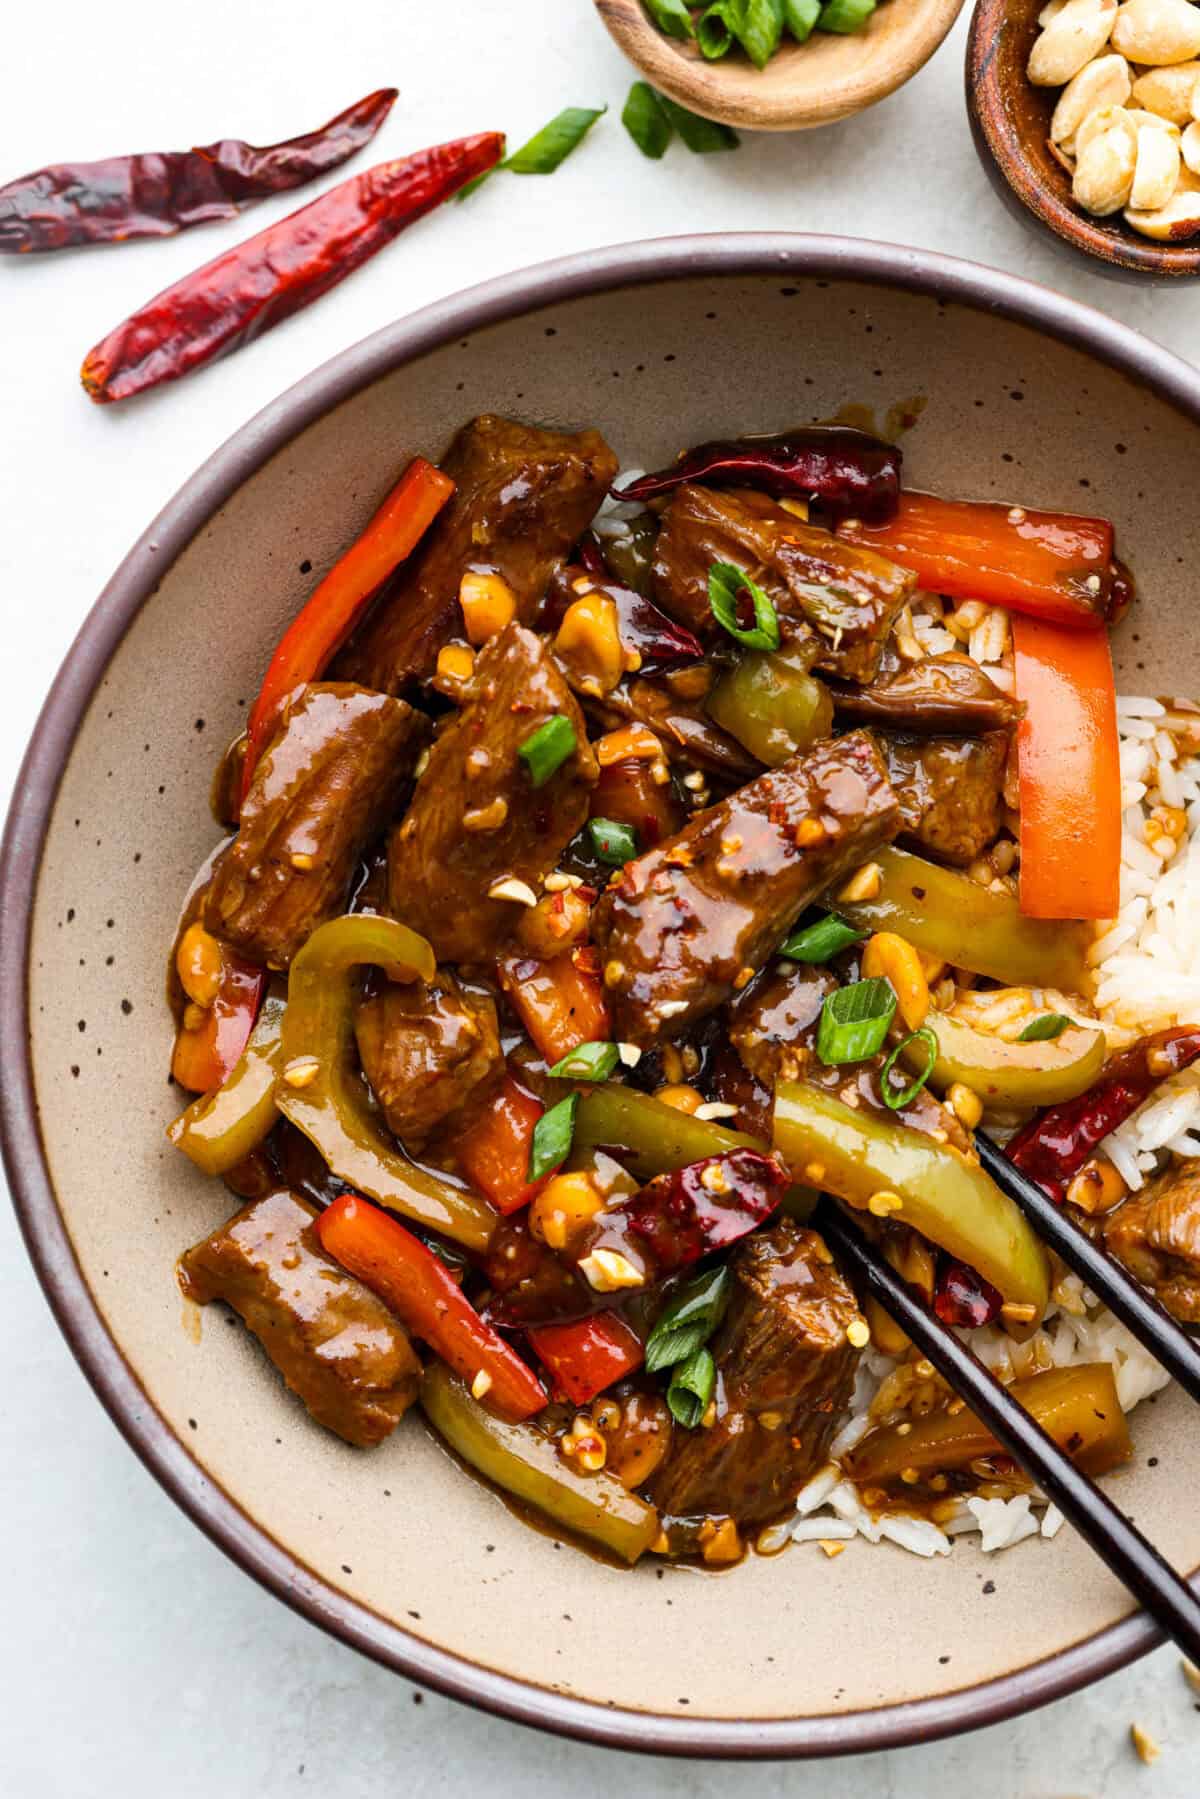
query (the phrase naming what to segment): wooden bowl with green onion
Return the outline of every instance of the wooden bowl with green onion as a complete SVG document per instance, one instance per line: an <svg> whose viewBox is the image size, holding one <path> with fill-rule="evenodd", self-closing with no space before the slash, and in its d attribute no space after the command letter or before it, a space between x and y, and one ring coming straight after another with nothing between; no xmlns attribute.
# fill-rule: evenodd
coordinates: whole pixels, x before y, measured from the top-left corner
<svg viewBox="0 0 1200 1799"><path fill-rule="evenodd" d="M749 130L784 131L814 128L852 116L893 93L926 63L945 39L964 0L882 0L860 30L844 33L817 30L802 44L785 34L780 47L760 70L737 45L717 60L704 57L693 38L669 36L660 29L643 0L595 0L596 11L617 45L654 88L690 110L712 120Z"/></svg>

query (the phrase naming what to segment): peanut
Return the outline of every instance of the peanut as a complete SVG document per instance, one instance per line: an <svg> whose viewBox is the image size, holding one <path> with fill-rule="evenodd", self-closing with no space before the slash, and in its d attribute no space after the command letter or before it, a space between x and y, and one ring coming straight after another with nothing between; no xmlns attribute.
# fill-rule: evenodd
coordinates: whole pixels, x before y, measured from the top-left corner
<svg viewBox="0 0 1200 1799"><path fill-rule="evenodd" d="M1146 69L1132 84L1132 97L1137 105L1178 126L1184 126L1193 115L1193 101L1200 75L1200 62L1189 61L1165 67Z"/></svg>
<svg viewBox="0 0 1200 1799"><path fill-rule="evenodd" d="M1188 240L1200 232L1200 179L1186 168L1181 173L1179 183L1173 195L1162 208L1151 211L1140 211L1128 207L1124 215L1127 223L1144 236L1160 242L1179 242Z"/></svg>
<svg viewBox="0 0 1200 1799"><path fill-rule="evenodd" d="M1132 61L1153 66L1176 64L1195 58L1200 51L1200 11L1187 0L1125 0L1118 10L1111 32L1113 47Z"/></svg>
<svg viewBox="0 0 1200 1799"><path fill-rule="evenodd" d="M1180 173L1180 147L1174 136L1166 130L1141 127L1137 133L1137 148L1134 181L1129 196L1129 205L1136 210L1153 211L1165 206L1175 192Z"/></svg>
<svg viewBox="0 0 1200 1799"><path fill-rule="evenodd" d="M1077 164L1079 159L1093 140L1109 130L1116 130L1127 134L1136 159L1136 129L1129 111L1119 106L1104 106L1088 115L1078 128L1072 142L1072 148Z"/></svg>
<svg viewBox="0 0 1200 1799"><path fill-rule="evenodd" d="M923 1024L930 1008L929 986L918 953L905 939L892 932L881 932L873 935L867 943L862 960L863 978L882 976L888 980L896 993L900 1013L910 1031L918 1030Z"/></svg>
<svg viewBox="0 0 1200 1799"><path fill-rule="evenodd" d="M1200 176L1200 122L1193 121L1183 132L1180 146L1183 161L1189 171Z"/></svg>
<svg viewBox="0 0 1200 1799"><path fill-rule="evenodd" d="M1073 137L1086 118L1098 108L1123 106L1130 97L1132 89L1129 67L1123 56L1108 53L1090 62L1067 84L1059 98L1051 122L1051 141L1062 145Z"/></svg>
<svg viewBox="0 0 1200 1799"><path fill-rule="evenodd" d="M1066 4L1042 31L1033 46L1027 68L1028 79L1035 85L1055 87L1065 85L1102 51L1108 41L1118 15L1116 0L1068 0Z"/></svg>
<svg viewBox="0 0 1200 1799"><path fill-rule="evenodd" d="M1109 129L1091 140L1078 160L1073 183L1074 199L1086 210L1096 216L1107 216L1120 210L1128 204L1134 178L1136 162L1136 141L1123 129Z"/></svg>

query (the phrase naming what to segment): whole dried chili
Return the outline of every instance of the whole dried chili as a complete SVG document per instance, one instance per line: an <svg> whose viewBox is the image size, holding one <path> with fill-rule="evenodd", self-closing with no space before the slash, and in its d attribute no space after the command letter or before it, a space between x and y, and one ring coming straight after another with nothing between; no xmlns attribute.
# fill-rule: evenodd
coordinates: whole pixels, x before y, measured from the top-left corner
<svg viewBox="0 0 1200 1799"><path fill-rule="evenodd" d="M655 1177L626 1202L602 1218L606 1228L621 1219L629 1236L653 1258L653 1278L658 1279L696 1261L704 1254L729 1246L773 1214L790 1180L777 1159L754 1150L739 1148Z"/></svg>
<svg viewBox="0 0 1200 1799"><path fill-rule="evenodd" d="M1158 1085L1200 1058L1200 1029L1185 1027L1152 1033L1111 1058L1096 1084L1077 1098L1046 1109L1014 1137L1006 1148L1009 1159L1056 1198L1062 1199L1068 1181L1083 1167L1103 1139L1129 1117Z"/></svg>
<svg viewBox="0 0 1200 1799"><path fill-rule="evenodd" d="M500 159L505 144L502 133L481 133L378 165L350 179L165 290L96 345L84 360L81 376L86 393L97 403L111 403L174 379L239 348L315 301L412 224Z"/></svg>
<svg viewBox="0 0 1200 1799"><path fill-rule="evenodd" d="M884 523L896 513L900 490L901 450L850 426L810 426L776 436L706 443L684 453L671 468L648 474L613 492L619 501L648 500L685 483L750 486L773 495L815 501L830 519L854 518L870 523Z"/></svg>
<svg viewBox="0 0 1200 1799"><path fill-rule="evenodd" d="M312 133L261 148L233 138L179 152L133 154L91 162L54 164L0 187L0 252L16 254L42 253L77 246L172 235L193 226L234 217L244 203L295 188L340 166L373 139L384 122L399 92L389 87L368 95Z"/></svg>
<svg viewBox="0 0 1200 1799"><path fill-rule="evenodd" d="M938 1272L933 1303L934 1314L944 1323L965 1328L979 1328L990 1323L1000 1314L1003 1303L1001 1293L968 1265L955 1259L944 1259Z"/></svg>

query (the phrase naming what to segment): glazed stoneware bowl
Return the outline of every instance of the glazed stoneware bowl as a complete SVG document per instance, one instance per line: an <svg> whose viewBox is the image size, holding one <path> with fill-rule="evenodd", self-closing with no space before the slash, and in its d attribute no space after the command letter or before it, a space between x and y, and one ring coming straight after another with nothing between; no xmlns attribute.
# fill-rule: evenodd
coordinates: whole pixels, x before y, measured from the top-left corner
<svg viewBox="0 0 1200 1799"><path fill-rule="evenodd" d="M968 1542L935 1563L856 1541L834 1562L810 1545L717 1574L650 1565L621 1572L519 1522L496 1496L458 1469L413 1415L382 1449L357 1453L311 1424L246 1333L211 1307L198 1337L174 1285L174 1258L235 1208L163 1140L179 1099L166 1080L171 1032L163 994L164 957L187 883L216 838L206 799L216 753L238 730L281 628L415 452L437 457L460 421L487 409L566 427L601 426L627 464L656 466L689 442L838 415L893 431L902 419L909 480L958 494L1112 513L1144 597L1117 640L1124 688L1200 690L1200 659L1188 624L1194 557L1178 508L1178 473L1200 457L1200 375L1106 317L1007 276L915 251L805 236L729 236L623 246L508 276L393 325L307 378L220 449L149 528L96 603L51 693L18 784L0 878L1 1112L13 1197L49 1302L104 1405L171 1496L244 1568L312 1621L405 1674L520 1721L634 1748L764 1757L865 1750L983 1724L1054 1697L1131 1659L1155 1640L1119 1585L1069 1531L989 1559ZM1170 1391L1135 1416L1136 1460L1113 1490L1179 1568L1200 1564L1200 1431L1183 1397Z"/></svg>
<svg viewBox="0 0 1200 1799"><path fill-rule="evenodd" d="M706 61L692 43L668 36L657 29L640 0L594 0L597 12L618 47L656 88L702 116L750 130L785 131L814 128L852 116L895 92L925 64L942 43L961 10L964 0L888 0L876 9L863 30L852 34L814 33L804 45L787 40L761 71L737 51L715 61Z"/></svg>
<svg viewBox="0 0 1200 1799"><path fill-rule="evenodd" d="M1060 90L1034 87L1025 76L1029 55L1039 31L1038 18L1045 0L978 0L969 25L965 72L967 104L976 148L986 171L1004 201L1025 220L1101 264L1102 270L1118 277L1172 279L1200 276L1200 239L1173 244L1158 243L1135 232L1120 215L1093 218L1072 201L1071 178L1049 149L1049 125Z"/></svg>

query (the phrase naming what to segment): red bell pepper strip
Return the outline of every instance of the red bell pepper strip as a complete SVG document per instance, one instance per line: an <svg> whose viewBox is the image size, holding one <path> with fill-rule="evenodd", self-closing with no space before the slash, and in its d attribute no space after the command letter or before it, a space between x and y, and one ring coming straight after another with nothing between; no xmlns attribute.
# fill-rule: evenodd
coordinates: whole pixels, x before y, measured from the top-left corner
<svg viewBox="0 0 1200 1799"><path fill-rule="evenodd" d="M223 1083L243 1053L255 1023L266 980L266 970L243 959L223 945L221 982L212 1004L204 1009L202 1020L193 1029L182 1023L177 1035L172 1062L172 1076L187 1091L208 1094Z"/></svg>
<svg viewBox="0 0 1200 1799"><path fill-rule="evenodd" d="M882 553L916 573L921 588L958 599L972 598L1069 627L1087 627L1108 619L1115 605L1114 532L1110 521L1084 516L1039 512L992 503L947 500L930 494L909 492L901 496L896 516L887 524L875 525L849 519L837 526L837 535Z"/></svg>
<svg viewBox="0 0 1200 1799"><path fill-rule="evenodd" d="M164 290L97 344L85 358L80 375L86 392L97 404L117 401L181 376L239 348L318 299L409 226L498 162L505 148L502 134L482 133L378 165L346 181Z"/></svg>
<svg viewBox="0 0 1200 1799"><path fill-rule="evenodd" d="M529 1203L545 1181L529 1182L526 1177L532 1146L534 1129L545 1108L538 1099L519 1084L508 1074L498 1091L457 1140L457 1156L460 1167L472 1185L503 1215L510 1215Z"/></svg>
<svg viewBox="0 0 1200 1799"><path fill-rule="evenodd" d="M373 1290L414 1334L431 1346L492 1410L512 1421L525 1419L545 1407L547 1394L530 1368L477 1313L445 1265L394 1217L353 1194L342 1194L318 1217L316 1228L323 1248L339 1263Z"/></svg>
<svg viewBox="0 0 1200 1799"><path fill-rule="evenodd" d="M279 642L249 717L242 775L242 798L248 792L258 760L274 729L287 698L296 688L317 679L358 618L373 593L415 547L454 491L454 482L424 458L414 458L355 543L342 556L317 587Z"/></svg>
<svg viewBox="0 0 1200 1799"><path fill-rule="evenodd" d="M244 203L295 188L340 166L375 136L397 99L398 89L388 87L370 94L314 132L261 148L232 137L179 152L124 155L92 162L55 164L0 187L0 253L29 254L88 244L113 243L170 235L197 225L235 217Z"/></svg>
<svg viewBox="0 0 1200 1799"><path fill-rule="evenodd" d="M498 964L498 976L531 1040L548 1063L553 1065L582 1043L608 1040L611 1029L609 1011L594 947L588 945L545 962L519 956L505 956Z"/></svg>
<svg viewBox="0 0 1200 1799"><path fill-rule="evenodd" d="M1020 796L1020 907L1025 916L1044 919L1110 919L1119 912L1121 829L1119 744L1113 672L1107 634L1102 628L1079 632L1014 614L1012 621L1016 695L1026 708L1017 732Z"/></svg>
<svg viewBox="0 0 1200 1799"><path fill-rule="evenodd" d="M592 1317L565 1324L547 1324L528 1331L530 1345L560 1391L575 1405L583 1406L601 1392L640 1367L644 1361L644 1345L629 1326L613 1312L602 1312Z"/></svg>
<svg viewBox="0 0 1200 1799"><path fill-rule="evenodd" d="M1176 1027L1145 1036L1110 1059L1095 1085L1077 1098L1043 1110L1006 1145L1008 1158L1054 1197L1061 1199L1071 1178L1085 1165L1103 1139L1142 1105L1156 1087L1200 1058L1200 1028Z"/></svg>

